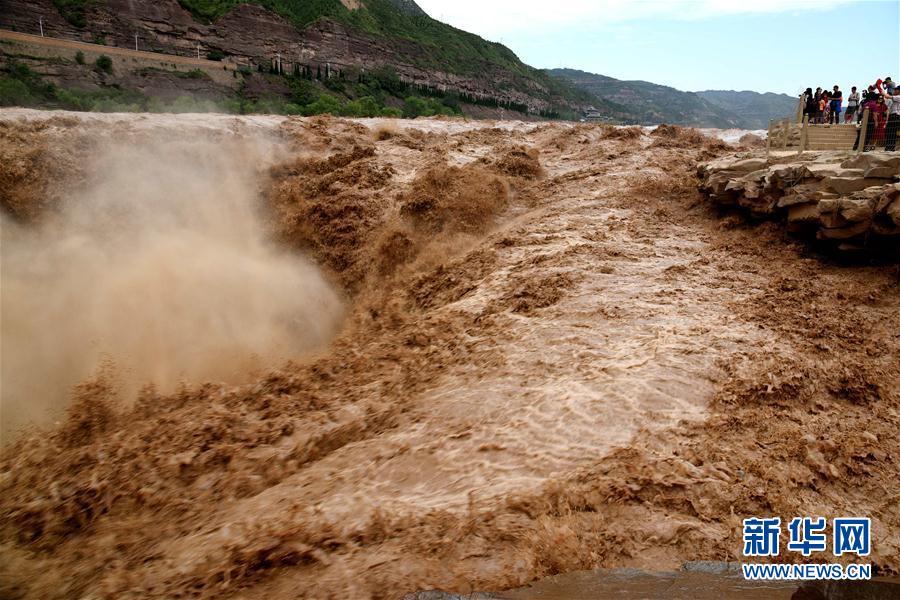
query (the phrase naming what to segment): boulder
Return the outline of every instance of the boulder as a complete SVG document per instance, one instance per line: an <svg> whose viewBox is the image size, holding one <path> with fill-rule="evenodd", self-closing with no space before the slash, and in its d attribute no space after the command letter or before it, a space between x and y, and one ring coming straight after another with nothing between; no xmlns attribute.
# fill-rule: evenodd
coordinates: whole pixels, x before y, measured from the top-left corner
<svg viewBox="0 0 900 600"><path fill-rule="evenodd" d="M795 183L802 180L805 167L805 163L787 163L772 166L769 170L769 176L776 185L781 182Z"/></svg>
<svg viewBox="0 0 900 600"><path fill-rule="evenodd" d="M790 188L785 196L781 197L776 205L781 208L799 204L820 200L823 193L836 197L838 196L827 192L822 192L819 188L819 184L801 184Z"/></svg>
<svg viewBox="0 0 900 600"><path fill-rule="evenodd" d="M727 168L730 170L748 173L765 169L768 165L768 161L764 158L748 158L733 163Z"/></svg>
<svg viewBox="0 0 900 600"><path fill-rule="evenodd" d="M768 174L768 168L754 171L747 174L742 177L743 180L761 184L765 181L766 177Z"/></svg>
<svg viewBox="0 0 900 600"><path fill-rule="evenodd" d="M840 197L840 195L835 193L820 190L816 192L811 196L819 200L832 199L836 199Z"/></svg>
<svg viewBox="0 0 900 600"><path fill-rule="evenodd" d="M788 222L792 223L803 222L818 222L820 215L819 209L817 203L807 203L791 206L788 210Z"/></svg>
<svg viewBox="0 0 900 600"><path fill-rule="evenodd" d="M849 222L855 222L871 220L874 215L874 208L875 200L866 198L843 198L839 200L840 208L840 215Z"/></svg>
<svg viewBox="0 0 900 600"><path fill-rule="evenodd" d="M823 226L827 228L840 228L845 227L851 223L844 217L840 213L842 198L836 199L828 199L820 201L817 206L820 214L820 220Z"/></svg>
<svg viewBox="0 0 900 600"><path fill-rule="evenodd" d="M840 198L829 198L821 200L818 205L820 212L824 214L837 212L840 208Z"/></svg>
<svg viewBox="0 0 900 600"><path fill-rule="evenodd" d="M864 189L873 186L883 185L888 182L882 179L852 177L825 177L823 180L824 187L842 195L847 195Z"/></svg>
<svg viewBox="0 0 900 600"><path fill-rule="evenodd" d="M702 185L703 189L709 190L713 195L719 195L726 191L726 187L730 181L729 177L726 174L719 172L711 174Z"/></svg>
<svg viewBox="0 0 900 600"><path fill-rule="evenodd" d="M885 214L890 218L895 225L900 226L900 199L896 199L892 201L892 202L885 210Z"/></svg>
<svg viewBox="0 0 900 600"><path fill-rule="evenodd" d="M729 179L725 185L724 191L734 191L738 192L744 190L746 186L746 182L741 179Z"/></svg>
<svg viewBox="0 0 900 600"><path fill-rule="evenodd" d="M777 203L777 208L785 208L797 205L810 203L817 200L810 195L802 194L789 194L780 198Z"/></svg>
<svg viewBox="0 0 900 600"><path fill-rule="evenodd" d="M748 184L745 188L743 194L745 198L752 199L758 199L761 195L761 191L756 184Z"/></svg>
<svg viewBox="0 0 900 600"><path fill-rule="evenodd" d="M889 179L897 177L900 177L900 174L897 168L884 166L876 166L868 169L864 172L864 177L871 178L882 178Z"/></svg>
<svg viewBox="0 0 900 600"><path fill-rule="evenodd" d="M804 166L801 171L804 178L812 178L821 179L827 177L863 177L864 169L844 168L837 164L833 163L811 163Z"/></svg>
<svg viewBox="0 0 900 600"><path fill-rule="evenodd" d="M896 199L900 199L900 185L892 185L890 186L885 186L881 195L877 199L874 212L879 215L883 214L889 217L887 210Z"/></svg>
<svg viewBox="0 0 900 600"><path fill-rule="evenodd" d="M843 162L841 166L848 168L860 168L864 171L863 176L869 178L880 178L891 179L900 176L900 155L892 152L874 152L870 153L864 153Z"/></svg>
<svg viewBox="0 0 900 600"><path fill-rule="evenodd" d="M776 203L775 199L769 196L761 196L757 195L752 198L746 196L746 195L742 195L737 198L737 204L742 207L749 209L753 213L762 216L772 213L775 207Z"/></svg>
<svg viewBox="0 0 900 600"><path fill-rule="evenodd" d="M745 173L765 169L769 162L764 158L749 158L724 157L705 163L699 164L697 170L700 177L713 173L724 173L734 177L738 177Z"/></svg>
<svg viewBox="0 0 900 600"><path fill-rule="evenodd" d="M892 186L872 186L850 194L850 198L857 199L864 199L872 201L873 205L876 204L879 199L886 195L886 190L892 189Z"/></svg>
<svg viewBox="0 0 900 600"><path fill-rule="evenodd" d="M896 225L879 221L875 221L872 225L872 232L881 236L896 236L900 237L900 225Z"/></svg>
<svg viewBox="0 0 900 600"><path fill-rule="evenodd" d="M872 221L862 221L841 227L831 228L826 227L821 229L817 232L818 239L841 240L846 240L863 234L872 227Z"/></svg>

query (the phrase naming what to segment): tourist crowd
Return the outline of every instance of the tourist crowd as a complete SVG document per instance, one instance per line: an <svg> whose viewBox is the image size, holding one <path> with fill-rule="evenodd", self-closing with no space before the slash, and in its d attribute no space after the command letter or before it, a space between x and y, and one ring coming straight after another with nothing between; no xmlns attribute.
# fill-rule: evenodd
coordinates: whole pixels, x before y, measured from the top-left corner
<svg viewBox="0 0 900 600"><path fill-rule="evenodd" d="M900 127L900 87L893 82L891 77L885 77L868 86L861 95L854 85L847 99L846 110L844 110L844 95L836 84L831 91L817 88L815 92L809 87L801 97L803 104L803 115L808 118L808 123L823 124L841 124L841 112L844 112L843 123L861 122L866 109L869 113L865 135L864 150L872 150L876 144L884 143L885 150L895 151L897 138Z"/></svg>

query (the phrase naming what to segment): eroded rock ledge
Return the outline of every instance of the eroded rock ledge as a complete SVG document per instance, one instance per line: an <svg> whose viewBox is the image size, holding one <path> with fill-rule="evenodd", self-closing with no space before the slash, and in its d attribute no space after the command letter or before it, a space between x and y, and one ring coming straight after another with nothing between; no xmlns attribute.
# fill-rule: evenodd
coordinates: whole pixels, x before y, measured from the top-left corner
<svg viewBox="0 0 900 600"><path fill-rule="evenodd" d="M896 249L900 246L900 153L876 152L857 155L849 152L811 152L792 156L731 155L698 165L699 190L717 205L741 207L757 217L784 221L791 232L809 235L843 249L855 249L874 246Z"/></svg>

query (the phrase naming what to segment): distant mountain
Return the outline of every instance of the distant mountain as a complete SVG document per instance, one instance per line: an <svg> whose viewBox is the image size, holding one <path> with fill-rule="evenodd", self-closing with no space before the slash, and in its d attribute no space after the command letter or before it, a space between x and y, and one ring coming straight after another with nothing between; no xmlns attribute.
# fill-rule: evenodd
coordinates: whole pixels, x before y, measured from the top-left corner
<svg viewBox="0 0 900 600"><path fill-rule="evenodd" d="M741 127L734 114L717 106L690 92L683 92L673 88L644 81L623 81L605 76L572 69L554 69L547 71L552 75L573 84L597 97L614 103L622 107L626 113L625 121L641 124L653 124L664 123L722 128Z"/></svg>
<svg viewBox="0 0 900 600"><path fill-rule="evenodd" d="M797 100L789 96L769 93L719 91L685 92L670 87L643 81L624 81L605 76L572 69L551 69L548 73L618 107L619 118L628 122L643 124L665 123L704 127L754 129L767 128L769 120L793 114Z"/></svg>
<svg viewBox="0 0 900 600"><path fill-rule="evenodd" d="M784 94L766 93L760 93L752 91L736 91L708 90L697 92L697 95L709 102L725 110L738 113L746 125L745 128L754 129L763 129L767 127L770 120L792 115L797 111L798 98Z"/></svg>

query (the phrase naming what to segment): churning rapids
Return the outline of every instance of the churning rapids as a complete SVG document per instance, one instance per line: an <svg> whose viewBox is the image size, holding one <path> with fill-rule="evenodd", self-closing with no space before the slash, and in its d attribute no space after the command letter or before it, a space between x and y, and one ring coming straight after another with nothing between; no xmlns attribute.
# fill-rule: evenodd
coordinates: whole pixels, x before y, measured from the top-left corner
<svg viewBox="0 0 900 600"><path fill-rule="evenodd" d="M686 560L737 558L740 552L740 520L753 514L872 516L876 565L899 569L900 425L900 293L896 267L830 264L768 224L750 224L706 206L696 191L695 164L727 152L754 151L693 130L664 126L654 130L555 123L360 120L202 115L82 115L11 110L0 112L0 200L2 204L2 400L4 441L0 475L0 595L31 598L136 597L394 598L418 589L509 589L543 576L595 567L673 568Z"/></svg>

